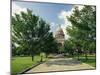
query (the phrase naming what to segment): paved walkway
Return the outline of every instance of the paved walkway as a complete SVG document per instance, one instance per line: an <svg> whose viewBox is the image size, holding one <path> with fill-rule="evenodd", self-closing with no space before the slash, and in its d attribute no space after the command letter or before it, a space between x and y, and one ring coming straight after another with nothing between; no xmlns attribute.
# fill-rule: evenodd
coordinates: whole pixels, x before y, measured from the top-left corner
<svg viewBox="0 0 100 75"><path fill-rule="evenodd" d="M34 68L33 68L25 73L30 73L41 72L45 72L58 71L63 71L67 70L65 71L74 70L80 70L89 69L93 69L95 68L87 64L81 62L73 59L71 58L57 58L55 59L51 59L42 64L39 65Z"/></svg>

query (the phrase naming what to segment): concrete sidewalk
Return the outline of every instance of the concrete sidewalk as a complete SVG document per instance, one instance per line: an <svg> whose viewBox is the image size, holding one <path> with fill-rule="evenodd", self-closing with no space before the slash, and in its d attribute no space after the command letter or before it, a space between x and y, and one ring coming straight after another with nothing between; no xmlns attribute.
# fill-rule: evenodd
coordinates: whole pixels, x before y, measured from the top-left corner
<svg viewBox="0 0 100 75"><path fill-rule="evenodd" d="M65 71L74 70L83 70L87 69L85 70L90 69L95 69L95 68L87 64L81 62L73 59L71 58L58 58L54 59L51 59L42 64L38 65L37 67L33 68L25 73L30 73L41 72L45 72L58 71L64 71L67 70Z"/></svg>

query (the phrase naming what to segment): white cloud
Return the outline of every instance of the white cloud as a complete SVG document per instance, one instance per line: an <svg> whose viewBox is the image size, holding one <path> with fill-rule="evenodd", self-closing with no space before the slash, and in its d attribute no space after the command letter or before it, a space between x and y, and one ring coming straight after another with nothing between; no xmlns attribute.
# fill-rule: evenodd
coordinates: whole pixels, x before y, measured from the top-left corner
<svg viewBox="0 0 100 75"><path fill-rule="evenodd" d="M49 25L54 26L56 24L53 22Z"/></svg>
<svg viewBox="0 0 100 75"><path fill-rule="evenodd" d="M50 27L52 33L54 31L54 27L55 23L53 21L51 24L50 22Z"/></svg>
<svg viewBox="0 0 100 75"><path fill-rule="evenodd" d="M66 11L62 10L60 13L59 15L58 13L58 18L64 21L64 22L61 26L63 30L65 35L65 39L66 39L70 36L67 35L66 29L68 26L72 26L71 25L70 21L68 21L67 16L69 17L73 12L75 7L77 6L80 11L84 6L80 5L74 5L70 11Z"/></svg>
<svg viewBox="0 0 100 75"><path fill-rule="evenodd" d="M20 14L21 10L22 11L26 12L28 10L26 8L22 8L22 7L13 2L12 3L12 15L14 16L15 13Z"/></svg>
<svg viewBox="0 0 100 75"><path fill-rule="evenodd" d="M72 9L71 11L61 11L61 12L58 16L58 18L64 21L65 22L61 25L61 29L62 28L65 35L65 39L69 38L68 37L68 35L66 35L67 31L66 33L66 28L72 24L68 21L67 16L69 17L72 13Z"/></svg>
<svg viewBox="0 0 100 75"><path fill-rule="evenodd" d="M51 24L50 22L50 27L52 32L55 32L57 26L53 21Z"/></svg>

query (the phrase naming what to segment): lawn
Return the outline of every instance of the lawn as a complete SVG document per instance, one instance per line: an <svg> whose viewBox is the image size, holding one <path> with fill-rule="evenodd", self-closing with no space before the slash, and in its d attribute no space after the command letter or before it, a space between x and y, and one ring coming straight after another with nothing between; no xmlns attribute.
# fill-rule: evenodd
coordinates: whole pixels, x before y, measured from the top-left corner
<svg viewBox="0 0 100 75"><path fill-rule="evenodd" d="M79 60L90 65L94 67L96 67L96 59L95 55L88 55L88 60L86 62L85 57L86 56L81 55L79 58ZM78 57L75 56L74 58L76 59Z"/></svg>
<svg viewBox="0 0 100 75"><path fill-rule="evenodd" d="M13 57L12 60L11 65L12 75L15 75L20 72L31 66L36 64L40 62L40 56L35 56L34 61L31 60L31 57ZM44 59L45 60L46 60L45 56Z"/></svg>

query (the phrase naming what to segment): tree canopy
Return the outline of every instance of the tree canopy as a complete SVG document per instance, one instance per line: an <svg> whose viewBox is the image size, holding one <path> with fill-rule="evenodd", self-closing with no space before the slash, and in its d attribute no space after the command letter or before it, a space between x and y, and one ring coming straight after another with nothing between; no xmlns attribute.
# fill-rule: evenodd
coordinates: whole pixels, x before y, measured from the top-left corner
<svg viewBox="0 0 100 75"><path fill-rule="evenodd" d="M70 37L70 38L74 40L75 42L72 43L76 45L76 49L78 49L78 52L84 50L84 53L87 54L87 52L91 52L89 51L94 50L95 52L96 47L95 49L96 35L96 10L95 6L87 6L89 5L85 6L80 10L79 11L78 7L74 7L76 8L74 9L72 15L69 17L66 18L71 22L71 26L67 27L67 33Z"/></svg>
<svg viewBox="0 0 100 75"><path fill-rule="evenodd" d="M22 14L15 14L15 16L12 16L12 45L15 49L15 47L20 48L17 50L21 49L20 50L19 52L23 52L20 54L25 54L32 55L32 58L35 54L39 54L41 52L46 52L44 53L50 52L48 53L53 52L48 50L52 50L53 46L52 48L53 44L55 47L54 43L55 43L53 36L51 31L50 33L50 24L46 23L46 21L45 21L41 18L40 17L35 15L36 14L32 14L32 11L28 9L27 8L27 13L23 12L20 13ZM33 61L33 58L32 59Z"/></svg>

